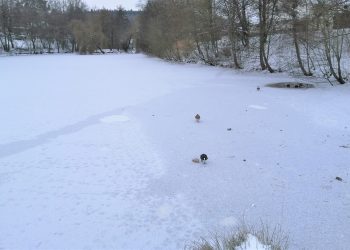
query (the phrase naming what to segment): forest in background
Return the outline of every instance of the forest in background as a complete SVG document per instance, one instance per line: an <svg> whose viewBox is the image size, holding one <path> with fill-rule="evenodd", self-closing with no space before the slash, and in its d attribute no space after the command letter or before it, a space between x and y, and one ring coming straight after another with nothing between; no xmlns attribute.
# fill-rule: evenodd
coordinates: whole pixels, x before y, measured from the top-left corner
<svg viewBox="0 0 350 250"><path fill-rule="evenodd" d="M137 12L127 11L120 7L115 10L99 9L101 10L89 10L86 4L80 0L0 0L0 41L3 52L7 52L16 51L16 53L55 53L68 52L92 53L97 49L104 54L104 49L128 51L132 40L132 22Z"/></svg>
<svg viewBox="0 0 350 250"><path fill-rule="evenodd" d="M306 76L321 76L332 82L343 84L349 80L350 64L350 0L342 0L148 0L139 12L127 11L120 7L115 10L89 10L84 2L80 0L0 0L0 41L3 53L47 53L78 52L82 54L98 52L134 50L166 59L184 62L201 62L214 66L218 65L240 69L257 69L271 72L284 71L301 73Z"/></svg>
<svg viewBox="0 0 350 250"><path fill-rule="evenodd" d="M335 79L338 83L343 84L348 81L348 77L350 65L349 57L350 51L350 20L349 1L336 0L196 0L152 0L147 2L140 17L138 46L140 50L164 58L175 60L200 60L209 65L227 65L239 69L249 67L252 62L258 62L259 69L268 71L272 73L278 71L290 71L296 68L305 76L320 75L329 80Z"/></svg>

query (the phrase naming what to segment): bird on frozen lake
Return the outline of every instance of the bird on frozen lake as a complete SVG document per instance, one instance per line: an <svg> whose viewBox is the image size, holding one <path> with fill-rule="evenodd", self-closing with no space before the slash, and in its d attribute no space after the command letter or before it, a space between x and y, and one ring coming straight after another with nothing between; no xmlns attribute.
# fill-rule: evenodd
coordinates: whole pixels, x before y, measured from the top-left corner
<svg viewBox="0 0 350 250"><path fill-rule="evenodd" d="M258 86L257 89L257 91L260 91L260 86Z"/></svg>
<svg viewBox="0 0 350 250"><path fill-rule="evenodd" d="M208 159L208 156L205 154L201 154L200 159L203 164L205 164Z"/></svg>
<svg viewBox="0 0 350 250"><path fill-rule="evenodd" d="M198 114L196 114L195 118L198 123L200 120L200 115Z"/></svg>

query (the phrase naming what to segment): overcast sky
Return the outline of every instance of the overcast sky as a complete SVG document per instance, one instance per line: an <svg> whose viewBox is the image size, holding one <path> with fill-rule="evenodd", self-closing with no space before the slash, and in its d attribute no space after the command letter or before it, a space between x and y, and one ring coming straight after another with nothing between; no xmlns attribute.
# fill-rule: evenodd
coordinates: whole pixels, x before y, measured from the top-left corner
<svg viewBox="0 0 350 250"><path fill-rule="evenodd" d="M108 9L116 9L116 7L121 5L122 6L127 10L131 9L136 10L138 9L137 4L141 2L143 2L143 0L86 0L83 2L86 2L89 6L91 8L95 7L99 8L103 8L104 7Z"/></svg>

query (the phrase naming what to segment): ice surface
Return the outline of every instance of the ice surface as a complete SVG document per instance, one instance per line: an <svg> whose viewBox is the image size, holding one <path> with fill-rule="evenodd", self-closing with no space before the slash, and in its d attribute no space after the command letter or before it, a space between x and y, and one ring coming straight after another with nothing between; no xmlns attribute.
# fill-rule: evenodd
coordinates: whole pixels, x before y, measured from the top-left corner
<svg viewBox="0 0 350 250"><path fill-rule="evenodd" d="M111 115L113 116L109 116L101 118L100 121L104 123L113 123L122 122L126 122L130 120L127 116L119 115Z"/></svg>
<svg viewBox="0 0 350 250"><path fill-rule="evenodd" d="M276 82L292 81L291 77L281 74L241 73L227 69L193 65L171 64L141 55L117 55L95 56L55 55L46 56L0 57L1 84L0 92L0 249L179 249L209 233L228 230L242 220L249 224L258 224L263 221L271 226L280 225L289 235L291 249L346 249L350 244L350 199L349 172L350 150L341 146L350 144L350 86L331 87L324 85L302 91L268 88L256 92L256 86ZM192 158L198 158L203 152L210 157L206 165L192 163ZM196 123L193 116L197 113L201 115L201 123ZM342 177L343 182L335 181L336 176Z"/></svg>
<svg viewBox="0 0 350 250"><path fill-rule="evenodd" d="M265 110L268 108L260 105L249 105L250 108L260 110Z"/></svg>

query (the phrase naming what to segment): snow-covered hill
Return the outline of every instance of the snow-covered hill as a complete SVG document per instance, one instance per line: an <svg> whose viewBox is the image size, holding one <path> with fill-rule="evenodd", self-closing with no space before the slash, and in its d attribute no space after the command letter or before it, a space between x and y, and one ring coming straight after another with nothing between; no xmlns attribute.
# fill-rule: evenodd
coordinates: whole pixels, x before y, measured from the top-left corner
<svg viewBox="0 0 350 250"><path fill-rule="evenodd" d="M290 235L290 249L346 249L350 244L350 115L349 86L330 87L320 83L313 90L264 88L264 84L294 80L283 74L241 73L226 69L194 65L170 64L141 55L117 55L95 56L57 55L46 56L0 57L1 84L0 90L0 249L178 249L211 232L224 232L243 219L250 224L258 224L263 221L271 226L280 225ZM191 160L204 152L210 157L206 165L196 164ZM194 117L199 112L202 121L196 123ZM261 85L261 92L255 89Z"/></svg>

